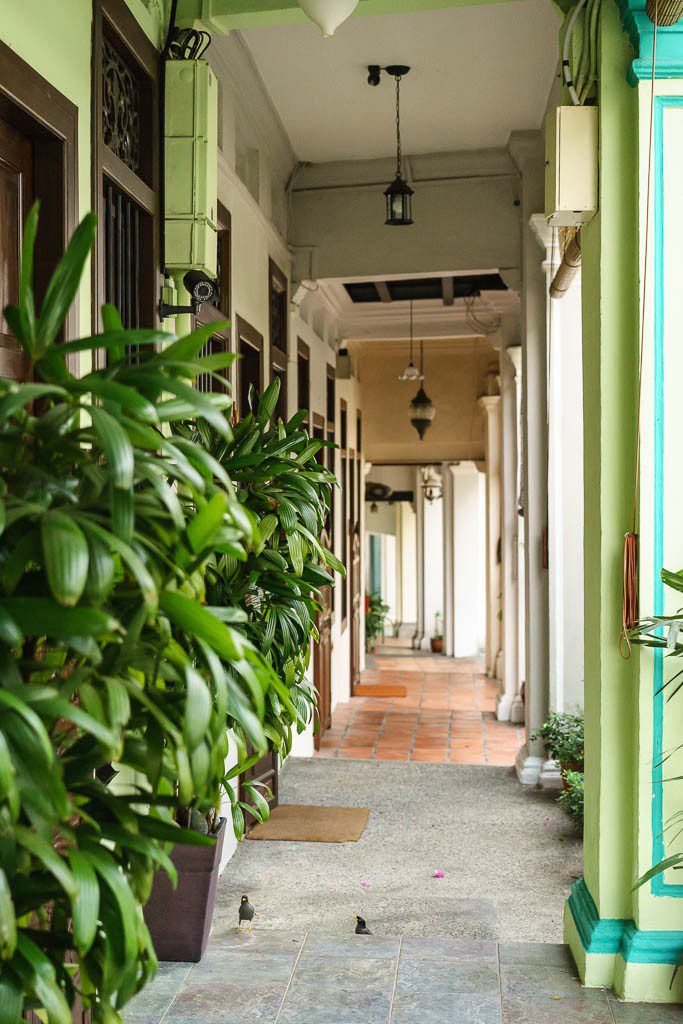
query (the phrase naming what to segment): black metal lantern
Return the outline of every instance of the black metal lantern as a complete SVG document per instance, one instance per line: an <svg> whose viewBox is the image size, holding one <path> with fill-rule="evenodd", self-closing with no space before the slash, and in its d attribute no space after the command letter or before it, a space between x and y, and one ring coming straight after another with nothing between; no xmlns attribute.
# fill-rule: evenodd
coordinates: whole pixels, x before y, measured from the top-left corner
<svg viewBox="0 0 683 1024"><path fill-rule="evenodd" d="M397 156L396 177L384 192L386 204L386 216L385 225L392 226L405 226L413 224L411 203L414 191L403 178L402 171L402 158L400 116L400 85L402 77L411 69L407 66L399 65L392 65L385 68L386 72L394 77L396 82L396 130Z"/></svg>
<svg viewBox="0 0 683 1024"><path fill-rule="evenodd" d="M425 391L423 386L420 387L410 404L411 425L417 430L420 440L423 440L426 432L433 422L436 412L435 407ZM423 379L424 373L424 364L423 341L421 341L420 350L420 372Z"/></svg>
<svg viewBox="0 0 683 1024"><path fill-rule="evenodd" d="M411 205L411 198L414 192L403 178L399 172L395 179L384 192L386 199L386 216L385 225L394 226L401 226L413 224Z"/></svg>

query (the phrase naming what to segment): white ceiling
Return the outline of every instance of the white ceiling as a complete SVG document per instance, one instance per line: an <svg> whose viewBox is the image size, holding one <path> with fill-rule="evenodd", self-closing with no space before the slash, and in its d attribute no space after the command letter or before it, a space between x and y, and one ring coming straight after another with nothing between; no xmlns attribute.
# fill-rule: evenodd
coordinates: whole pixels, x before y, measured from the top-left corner
<svg viewBox="0 0 683 1024"><path fill-rule="evenodd" d="M421 12L352 18L338 29L333 39L323 39L313 23L248 29L242 33L300 161L318 162L378 158L394 152L394 81L385 76L375 89L367 85L367 64L405 63L413 68L402 84L401 95L403 146L406 154L504 146L511 131L539 128L558 61L558 15L549 0L522 0Z"/></svg>

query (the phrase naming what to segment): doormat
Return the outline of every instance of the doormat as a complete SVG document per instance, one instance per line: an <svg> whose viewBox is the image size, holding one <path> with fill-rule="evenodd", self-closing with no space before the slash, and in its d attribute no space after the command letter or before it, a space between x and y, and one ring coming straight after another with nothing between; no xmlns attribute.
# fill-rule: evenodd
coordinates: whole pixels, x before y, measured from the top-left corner
<svg viewBox="0 0 683 1024"><path fill-rule="evenodd" d="M352 807L281 804L274 808L268 821L255 825L245 838L252 840L336 843L355 842L361 838L369 817L369 808Z"/></svg>
<svg viewBox="0 0 683 1024"><path fill-rule="evenodd" d="M405 685L397 684L358 684L354 689L354 696L367 697L401 698L407 696L407 689Z"/></svg>

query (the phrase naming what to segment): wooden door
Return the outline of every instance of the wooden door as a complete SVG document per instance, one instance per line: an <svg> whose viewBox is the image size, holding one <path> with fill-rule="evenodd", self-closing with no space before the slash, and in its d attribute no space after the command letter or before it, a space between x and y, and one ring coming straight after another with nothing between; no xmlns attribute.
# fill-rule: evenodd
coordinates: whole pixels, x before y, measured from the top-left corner
<svg viewBox="0 0 683 1024"><path fill-rule="evenodd" d="M319 640L314 649L313 656L314 683L318 702L318 728L314 737L315 750L319 749L324 732L331 727L331 664L332 642L331 633L333 608L331 587L325 587L321 591L322 610L316 615L316 624L319 634ZM325 419L319 414L314 413L312 417L313 430L312 435L314 439L325 440ZM328 516L328 520L321 534L320 541L324 548L331 549L330 524L331 520ZM322 448L317 455L317 460L321 465L325 466L326 449Z"/></svg>
<svg viewBox="0 0 683 1024"><path fill-rule="evenodd" d="M314 737L315 750L319 750L324 732L331 727L331 665L332 643L331 629L332 625L332 592L330 587L324 587L321 592L321 598L322 610L317 614L316 623L319 634L319 640L314 649L314 684L316 691L318 703L318 729ZM321 538L321 544L325 547L329 547L330 539L327 532L323 531Z"/></svg>
<svg viewBox="0 0 683 1024"><path fill-rule="evenodd" d="M348 546L350 562L348 567L350 598L350 680L351 694L353 694L356 686L360 683L360 648L361 638L360 634L361 614L361 582L360 578L361 556L360 507L361 498L360 489L360 457L351 452L349 467L349 514L348 523L349 541Z"/></svg>
<svg viewBox="0 0 683 1024"><path fill-rule="evenodd" d="M279 801L279 756L276 751L270 750L255 764L239 776L239 799L249 803L249 796L244 790L244 782L258 782L267 787L270 792L270 797L263 790L271 810L277 806ZM249 831L257 821L250 815L246 815L246 831ZM251 756L255 751L251 744L247 743L247 756Z"/></svg>
<svg viewBox="0 0 683 1024"><path fill-rule="evenodd" d="M34 158L32 141L5 121L0 118L0 318L0 375L23 382L28 377L28 362L20 345L12 336L2 314L4 307L9 304L16 305L18 301L22 235L24 222L33 200L34 188Z"/></svg>

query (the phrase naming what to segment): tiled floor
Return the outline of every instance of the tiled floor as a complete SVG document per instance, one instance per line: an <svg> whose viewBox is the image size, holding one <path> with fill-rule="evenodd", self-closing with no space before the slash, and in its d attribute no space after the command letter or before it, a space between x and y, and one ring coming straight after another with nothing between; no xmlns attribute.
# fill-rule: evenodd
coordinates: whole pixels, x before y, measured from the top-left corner
<svg viewBox="0 0 683 1024"><path fill-rule="evenodd" d="M370 659L362 681L366 684L396 683L405 685L408 694L403 698L357 697L335 708L331 729L324 734L318 755L323 757L506 766L513 765L517 751L524 741L521 727L496 721L495 711L498 682L485 678L477 661L413 653L401 647L385 647L384 652Z"/></svg>
<svg viewBox="0 0 683 1024"><path fill-rule="evenodd" d="M453 938L395 938L375 936L329 937L291 932L259 931L248 937L227 928L215 932L201 964L162 964L156 978L125 1012L126 1024L263 1024L505 1024L650 1024L680 1023L680 1007L617 1003L601 990L582 989L564 946L536 943L501 943Z"/></svg>

